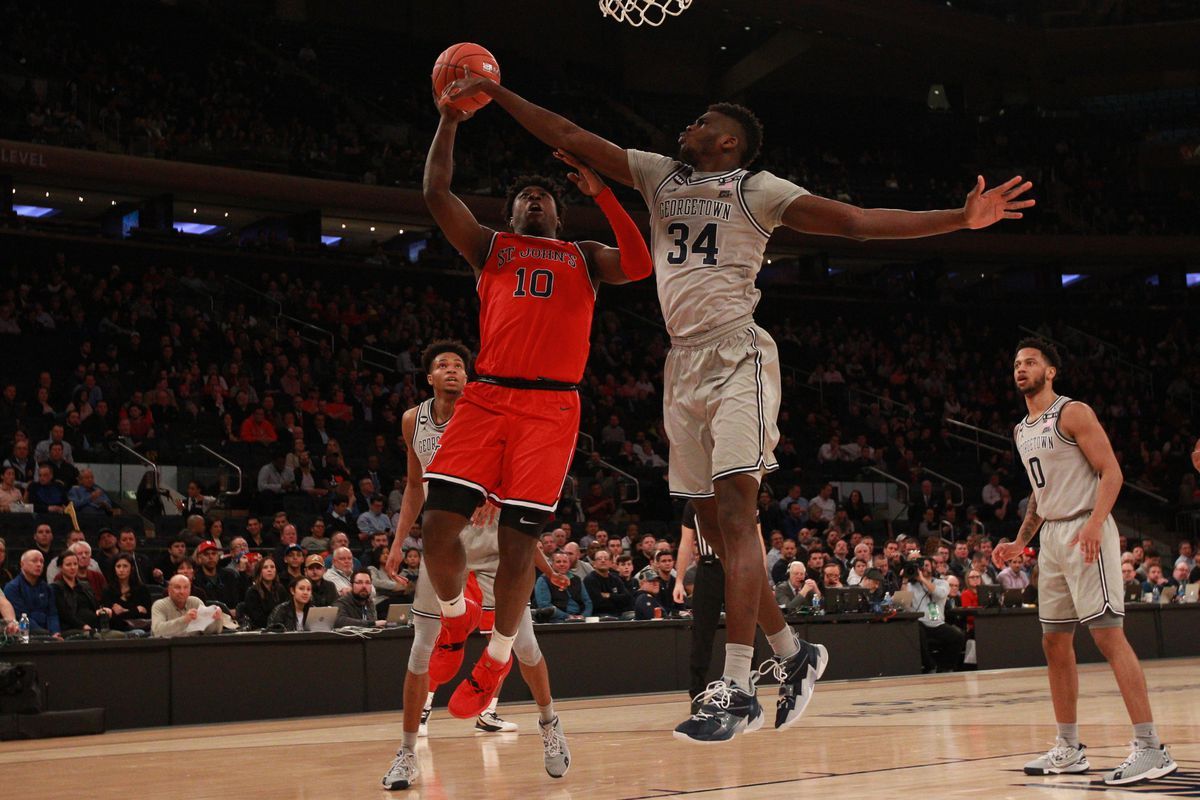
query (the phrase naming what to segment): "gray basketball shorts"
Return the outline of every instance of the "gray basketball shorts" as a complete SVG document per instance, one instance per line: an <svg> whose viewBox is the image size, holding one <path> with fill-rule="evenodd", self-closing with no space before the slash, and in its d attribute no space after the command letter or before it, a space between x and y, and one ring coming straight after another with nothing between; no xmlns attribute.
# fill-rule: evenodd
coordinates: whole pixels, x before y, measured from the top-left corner
<svg viewBox="0 0 1200 800"><path fill-rule="evenodd" d="M1124 590L1121 570L1118 528L1110 515L1102 526L1100 556L1094 563L1086 564L1078 544L1070 544L1071 540L1090 517L1090 512L1071 519L1045 522L1040 531L1041 549L1038 556L1038 614L1043 627L1095 622L1101 624L1115 616L1124 617Z"/></svg>
<svg viewBox="0 0 1200 800"><path fill-rule="evenodd" d="M781 398L781 382L777 347L771 336L748 317L707 333L682 339L673 338L664 373L664 425L670 442L669 465L669 484L671 495L683 497L711 497L714 480L746 472L759 478L779 467L773 453L779 439L777 421Z"/></svg>
<svg viewBox="0 0 1200 800"><path fill-rule="evenodd" d="M494 523L484 528L469 524L460 535L466 551L466 567L468 572L474 572L483 597L482 607L487 612L495 609L494 581L499 559L498 530ZM423 566L419 573L412 608L414 615L440 619L441 611L436 592L428 575L428 569Z"/></svg>

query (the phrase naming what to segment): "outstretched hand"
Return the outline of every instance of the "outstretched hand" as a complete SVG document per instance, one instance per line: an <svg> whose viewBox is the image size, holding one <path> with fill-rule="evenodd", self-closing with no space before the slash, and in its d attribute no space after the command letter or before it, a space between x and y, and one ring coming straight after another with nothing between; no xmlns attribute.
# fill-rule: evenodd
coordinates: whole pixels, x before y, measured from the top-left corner
<svg viewBox="0 0 1200 800"><path fill-rule="evenodd" d="M468 98L481 93L486 93L488 87L497 85L495 81L486 77L472 75L469 67L464 67L467 77L458 79L447 85L442 94L443 99L454 100Z"/></svg>
<svg viewBox="0 0 1200 800"><path fill-rule="evenodd" d="M585 196L594 197L603 191L606 185L598 174L571 153L557 148L553 152L553 156L578 171L568 173L567 177Z"/></svg>
<svg viewBox="0 0 1200 800"><path fill-rule="evenodd" d="M978 176L975 187L968 195L964 209L967 227L971 229L985 228L1003 219L1020 219L1024 216L1020 209L1033 207L1037 202L1033 199L1019 200L1019 198L1032 188L1032 181L1023 181L1019 175L985 192L985 182L983 176Z"/></svg>
<svg viewBox="0 0 1200 800"><path fill-rule="evenodd" d="M439 96L435 93L433 93L434 102L443 120L457 124L465 121L471 118L475 114L474 110L466 111L456 108L449 104L449 100L447 96L449 87Z"/></svg>

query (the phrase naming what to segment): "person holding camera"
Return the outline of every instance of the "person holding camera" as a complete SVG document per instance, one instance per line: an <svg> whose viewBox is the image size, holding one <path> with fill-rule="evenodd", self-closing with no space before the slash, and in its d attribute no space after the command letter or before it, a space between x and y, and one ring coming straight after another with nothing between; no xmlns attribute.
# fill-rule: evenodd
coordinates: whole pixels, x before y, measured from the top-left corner
<svg viewBox="0 0 1200 800"><path fill-rule="evenodd" d="M945 613L946 600L949 594L949 586L945 580L933 577L932 559L925 557L919 557L904 562L902 566L903 582L912 597L906 610L922 614L920 620L920 641L923 672L937 671L942 672L953 671L961 660L965 647L965 636L957 626L946 624ZM937 645L937 656L935 660L931 645Z"/></svg>

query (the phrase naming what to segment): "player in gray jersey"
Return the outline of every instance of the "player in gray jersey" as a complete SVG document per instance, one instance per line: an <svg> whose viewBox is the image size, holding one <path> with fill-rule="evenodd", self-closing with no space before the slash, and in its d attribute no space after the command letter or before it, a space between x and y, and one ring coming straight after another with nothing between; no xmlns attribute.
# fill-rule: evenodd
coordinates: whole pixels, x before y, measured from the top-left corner
<svg viewBox="0 0 1200 800"><path fill-rule="evenodd" d="M638 189L650 210L651 246L660 302L672 344L664 372L664 422L670 443L669 478L671 494L695 500L697 517L725 569L727 641L724 675L704 696L709 702L675 730L678 738L704 743L727 740L764 722L753 688L752 659L756 624L762 628L776 656L765 666L781 680L774 726L784 728L798 720L829 657L823 648L798 641L776 606L769 578L763 574L755 523L756 498L763 475L778 467L774 454L781 390L777 348L768 333L753 322L759 295L755 282L771 232L780 224L805 233L864 239L921 237L989 226L1003 219L1018 219L1035 201L1021 198L1032 186L1018 176L988 191L981 176L961 209L920 212L860 208L815 195L770 173L749 171L760 150L763 129L752 111L731 103L714 103L678 136L679 154L669 157L620 147L486 79L469 77L447 87L448 98L486 93L545 144L573 154L604 175Z"/></svg>
<svg viewBox="0 0 1200 800"><path fill-rule="evenodd" d="M1178 768L1158 736L1153 722L1143 670L1122 629L1124 609L1118 531L1111 512L1123 483L1122 472L1107 436L1090 406L1057 394L1053 386L1062 362L1054 346L1037 338L1019 342L1014 364L1015 387L1024 395L1028 414L1015 428L1015 442L1033 490L1016 542L996 545L992 556L998 567L1021 554L1034 535L1040 531L1038 600L1052 701L1058 730L1054 748L1025 766L1026 774L1039 775L1087 772L1090 768L1077 728L1078 681L1074 644L1075 624L1086 623L1095 642L1111 666L1135 731L1130 757L1104 777L1107 784L1121 785L1161 778Z"/></svg>
<svg viewBox="0 0 1200 800"><path fill-rule="evenodd" d="M405 412L402 418L402 430L408 446L408 478L394 538L385 568L392 580L402 580L398 575L403 559L402 539L417 520L425 501L424 470L431 461L467 380L468 349L458 341L435 341L422 353L422 364L434 396ZM382 784L389 789L408 789L419 780L419 762L415 751L418 737L424 734L432 703L431 674L440 655L453 662L450 674L440 679L446 683L461 664L461 645L455 653L443 653L437 641L441 625L437 596L424 568L419 574L413 605L414 633L403 690L403 741ZM538 707L545 767L550 777L564 777L570 765L570 753L560 721L554 711L548 669L535 636L528 609L517 630L513 648L523 677ZM474 574L483 597L484 621L494 614L494 583L499 554L496 507L485 502L461 534L466 555L466 569ZM494 696L490 707L477 718L475 728L482 732L516 731L516 726L497 717ZM545 574L552 572L539 549L534 560ZM491 633L491 622L481 621L480 632Z"/></svg>

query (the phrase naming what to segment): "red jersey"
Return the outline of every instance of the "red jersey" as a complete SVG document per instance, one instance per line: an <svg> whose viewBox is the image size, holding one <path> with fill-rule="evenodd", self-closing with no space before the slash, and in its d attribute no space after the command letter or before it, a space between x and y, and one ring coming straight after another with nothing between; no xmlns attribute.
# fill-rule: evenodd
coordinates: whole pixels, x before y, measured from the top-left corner
<svg viewBox="0 0 1200 800"><path fill-rule="evenodd" d="M596 294L582 250L574 243L548 238L499 232L495 233L476 288L480 299L480 351L475 365L478 374L531 380L544 379L569 383L581 382L589 352L591 324Z"/></svg>

